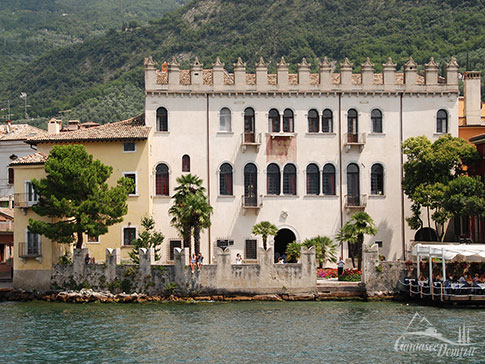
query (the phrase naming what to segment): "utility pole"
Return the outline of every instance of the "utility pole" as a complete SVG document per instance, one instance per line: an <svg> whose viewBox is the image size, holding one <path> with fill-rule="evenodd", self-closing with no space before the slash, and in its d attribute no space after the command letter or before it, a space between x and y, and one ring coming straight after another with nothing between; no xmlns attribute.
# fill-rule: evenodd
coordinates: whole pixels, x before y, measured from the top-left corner
<svg viewBox="0 0 485 364"><path fill-rule="evenodd" d="M21 92L20 97L22 99L24 99L24 103L25 119L29 120L27 119L29 119L27 111L27 93L23 92Z"/></svg>

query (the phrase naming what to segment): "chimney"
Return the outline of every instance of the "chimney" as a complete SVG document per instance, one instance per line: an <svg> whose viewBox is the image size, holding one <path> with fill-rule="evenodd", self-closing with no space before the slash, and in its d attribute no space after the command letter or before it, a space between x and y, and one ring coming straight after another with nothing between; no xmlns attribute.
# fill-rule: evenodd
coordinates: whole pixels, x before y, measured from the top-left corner
<svg viewBox="0 0 485 364"><path fill-rule="evenodd" d="M203 81L203 72L202 70L203 64L200 63L198 57L196 57L194 63L190 65L190 69L191 83L193 85L202 85Z"/></svg>
<svg viewBox="0 0 485 364"><path fill-rule="evenodd" d="M221 89L223 87L224 83L224 63L221 62L219 56L218 58L217 56L216 61L212 66L213 66L213 85L215 90Z"/></svg>
<svg viewBox="0 0 485 364"><path fill-rule="evenodd" d="M145 89L148 90L152 90L156 88L157 79L156 68L156 64L150 56L149 58L145 58L144 62L145 84Z"/></svg>
<svg viewBox="0 0 485 364"><path fill-rule="evenodd" d="M60 132L60 125L59 121L54 118L51 118L48 123L48 133L51 134L59 134Z"/></svg>
<svg viewBox="0 0 485 364"><path fill-rule="evenodd" d="M6 134L10 134L12 131L11 122L12 121L8 120L6 122Z"/></svg>
<svg viewBox="0 0 485 364"><path fill-rule="evenodd" d="M466 125L481 125L481 110L482 106L481 97L481 72L477 71L473 71L469 72L464 72L464 99L465 103L464 108L464 113L466 120Z"/></svg>

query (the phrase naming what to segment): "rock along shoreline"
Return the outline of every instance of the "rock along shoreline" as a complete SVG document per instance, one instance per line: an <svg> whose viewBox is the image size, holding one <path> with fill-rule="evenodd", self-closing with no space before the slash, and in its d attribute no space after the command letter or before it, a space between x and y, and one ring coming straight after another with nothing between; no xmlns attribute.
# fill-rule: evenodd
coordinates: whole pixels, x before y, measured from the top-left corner
<svg viewBox="0 0 485 364"><path fill-rule="evenodd" d="M10 288L5 289L0 289L0 301L28 301L37 300L51 302L78 303L134 303L157 302L176 302L185 303L208 302L230 302L253 301L315 301L338 300L354 300L361 301L369 299L371 297L350 297L332 296L324 293L308 294L270 294L248 295L238 295L234 294L220 295L182 296L175 295L155 296L137 293L120 293L116 294L106 291L100 292L89 289L83 289L79 291L67 291L44 293L29 292ZM381 296L377 299L392 299L395 297L389 296Z"/></svg>

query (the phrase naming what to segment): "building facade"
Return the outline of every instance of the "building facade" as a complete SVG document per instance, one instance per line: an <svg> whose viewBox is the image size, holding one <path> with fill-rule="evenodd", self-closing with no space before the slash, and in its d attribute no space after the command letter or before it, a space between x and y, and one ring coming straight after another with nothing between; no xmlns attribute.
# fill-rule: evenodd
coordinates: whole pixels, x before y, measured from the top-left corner
<svg viewBox="0 0 485 364"><path fill-rule="evenodd" d="M180 242L177 232L169 223L168 211L178 175L189 172L203 178L214 212L211 228L205 231L202 240L202 253L212 261L216 246L228 246L248 260L255 259L256 249L262 243L250 233L254 224L266 220L276 225L280 231L270 245L274 246L276 254L282 254L289 242L324 235L334 238L340 227L347 222L356 211L366 211L374 220L379 231L377 235L369 239L380 246L380 254L389 259L405 259L407 242L415 237L405 220L409 214L409 203L401 190L402 164L401 143L409 137L424 135L433 141L447 133L458 137L458 65L453 58L447 66L446 78L438 77L438 67L432 58L425 66L424 76L417 73L417 64L411 59L404 66L404 73L396 73L396 66L390 58L383 66L383 74L376 74L369 60L362 65L360 74L352 74L352 66L347 59L341 64L340 73L333 73L331 64L325 59L319 66L319 73L311 73L309 64L303 59L296 74L290 74L284 58L277 66L277 74L269 74L262 58L256 65L254 74L246 74L246 65L239 58L232 73L228 73L219 59L207 70L196 59L189 70L181 70L174 58L166 71L159 70L152 59L145 60L146 124L154 131L150 145L150 192L153 202L153 214L170 247L178 246ZM347 256L346 247L342 247L343 256ZM170 249L164 259L170 260Z"/></svg>
<svg viewBox="0 0 485 364"><path fill-rule="evenodd" d="M14 242L14 286L26 289L50 289L51 267L59 262L59 257L72 250L72 246L56 243L38 234L31 233L28 229L29 218L52 222L54 219L39 216L32 211L32 206L39 200L32 187L31 180L45 177L44 164L53 145L80 144L85 145L87 152L104 164L112 167L113 171L107 182L110 186L114 186L119 178L124 176L135 180L135 189L127 198L128 212L124 217L123 222L110 226L107 233L98 237L84 236L85 245L94 261L105 261L106 248L121 248L121 258L127 260L132 240L137 237L142 217L149 214L151 210L151 198L148 190L149 182L149 145L150 129L144 125L144 117L142 115L128 120L64 133L60 133L58 128L49 133L28 140L29 144L36 147L37 152L12 162L11 166L15 171L16 178L14 186L15 190L14 209L15 219Z"/></svg>
<svg viewBox="0 0 485 364"><path fill-rule="evenodd" d="M18 158L24 157L33 153L34 151L25 141L29 138L44 134L46 133L46 131L26 124L12 124L8 120L5 125L0 125L0 207L13 208L14 176L13 169L9 167L10 163Z"/></svg>

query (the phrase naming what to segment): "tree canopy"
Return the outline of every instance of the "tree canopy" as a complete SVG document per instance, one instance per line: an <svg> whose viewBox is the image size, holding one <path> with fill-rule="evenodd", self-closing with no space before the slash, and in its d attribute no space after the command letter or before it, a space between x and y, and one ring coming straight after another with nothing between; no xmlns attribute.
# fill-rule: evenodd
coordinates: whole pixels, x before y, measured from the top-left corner
<svg viewBox="0 0 485 364"><path fill-rule="evenodd" d="M196 54L208 68L219 55L229 71L239 55L248 65L248 71L254 71L254 65L261 55L270 62L269 71L274 73L276 64L283 55L290 65L290 72L295 72L297 63L304 57L311 63L313 73L318 69L318 57L328 56L332 60L342 61L346 56L354 63L356 72L368 56L375 65L377 73L381 71L381 65L390 56L400 70L411 55L421 66L432 56L441 64L456 55L461 70L471 69L485 71L483 32L485 22L483 1L430 0L426 1L405 0L373 1L327 0L323 1L291 0L272 1L260 0L245 1L235 0L189 1L187 5L160 18L168 7L174 9L178 6L174 0L152 1L123 1L123 15L117 10L117 2L112 0L75 2L65 0L48 2L57 12L45 12L42 18L31 11L26 13L29 18L15 23L16 19L23 16L23 12L12 13L12 7L19 1L8 0L9 5L0 10L0 19L8 25L0 36L0 42L5 50L0 67L0 102L10 99L13 112L16 116L23 115L23 101L17 97L22 92L28 92L31 116L52 117L64 110L73 110L71 118L79 118L83 121L109 122L119 120L120 110L117 105L138 113L143 111L143 58L152 55L158 61L168 60L177 55L182 68L187 68ZM84 35L94 24L98 33L107 30L102 36L88 38ZM120 27L122 21L128 23L135 18L141 22L141 27ZM53 50L43 39L53 37L56 45L63 46ZM97 99L102 99L109 103L107 108ZM148 25L146 15L154 15ZM127 85L138 88L133 93ZM13 52L16 59L9 59ZM66 4L79 9L72 10ZM40 55L32 60L31 55ZM74 10L79 16L72 16Z"/></svg>
<svg viewBox="0 0 485 364"><path fill-rule="evenodd" d="M358 261L358 270L361 270L362 260L362 253L364 237L366 235L376 235L378 231L373 220L370 215L362 211L354 214L351 218L339 231L336 238L339 242L343 243L347 242L349 254L352 260L352 263L355 269L355 257Z"/></svg>
<svg viewBox="0 0 485 364"><path fill-rule="evenodd" d="M96 237L106 233L109 226L121 222L128 209L126 201L129 192L133 187L133 181L123 177L118 180L116 186L109 187L106 181L112 173L112 167L105 165L98 160L94 160L92 155L88 154L84 146L80 145L53 146L45 165L46 177L39 180L33 179L32 182L34 189L38 195L38 203L31 208L38 215L53 218L55 222L46 222L41 220L29 219L29 231L41 234L54 241L61 243L76 243L76 248L81 248L83 244L83 234Z"/></svg>
<svg viewBox="0 0 485 364"><path fill-rule="evenodd" d="M444 235L443 225L447 223L452 216L480 215L485 210L484 185L477 179L465 175L468 166L478 160L479 155L474 146L462 139L447 135L440 138L433 143L424 136L410 138L403 142L403 153L408 157L403 166L404 170L403 189L412 202L411 210L413 214L407 220L411 228L417 230L423 227L424 223L421 214L423 207L427 212L427 226L431 227L431 218L434 222L440 238Z"/></svg>
<svg viewBox="0 0 485 364"><path fill-rule="evenodd" d="M155 261L160 260L160 246L163 242L164 238L163 234L159 231L155 230L155 219L151 216L144 216L141 220L141 224L144 229L137 238L132 241L133 249L129 254L131 261L135 264L139 264L139 257L140 249L143 248L147 249L154 248L154 257Z"/></svg>
<svg viewBox="0 0 485 364"><path fill-rule="evenodd" d="M191 241L192 231L194 238L194 248L197 255L200 251L200 234L203 229L208 228L211 224L210 216L211 216L213 209L210 205L207 197L205 193L205 189L202 185L203 180L196 176L188 173L177 178L178 185L175 187L174 202L172 206L169 210L169 213L172 217L171 224L178 229L184 241L184 247L188 247L192 252Z"/></svg>
<svg viewBox="0 0 485 364"><path fill-rule="evenodd" d="M278 228L273 224L267 221L261 221L261 222L254 225L252 229L252 234L261 236L263 241L263 247L265 251L267 248L267 240L268 236L274 236L278 233Z"/></svg>

